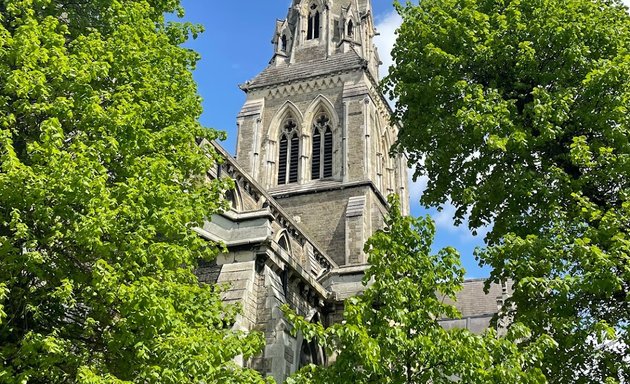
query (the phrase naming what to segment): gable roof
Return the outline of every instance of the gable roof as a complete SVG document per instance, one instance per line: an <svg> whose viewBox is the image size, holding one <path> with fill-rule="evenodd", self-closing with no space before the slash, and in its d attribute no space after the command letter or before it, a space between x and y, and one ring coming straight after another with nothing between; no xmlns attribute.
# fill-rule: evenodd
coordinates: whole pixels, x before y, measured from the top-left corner
<svg viewBox="0 0 630 384"><path fill-rule="evenodd" d="M367 61L360 57L354 50L308 61L277 65L271 64L267 67L259 74L251 80L240 86L244 91L299 80L304 80L333 73L352 71L358 69L367 68Z"/></svg>

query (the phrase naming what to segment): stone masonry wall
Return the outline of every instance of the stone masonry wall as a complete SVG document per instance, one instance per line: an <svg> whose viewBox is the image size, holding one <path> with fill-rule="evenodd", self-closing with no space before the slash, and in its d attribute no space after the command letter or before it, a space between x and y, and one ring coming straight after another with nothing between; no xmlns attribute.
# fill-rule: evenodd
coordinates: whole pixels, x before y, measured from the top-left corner
<svg viewBox="0 0 630 384"><path fill-rule="evenodd" d="M299 217L303 227L307 229L314 239L335 262L340 265L346 264L345 247L345 231L346 221L345 214L349 198L355 196L363 196L367 193L368 187L361 187L310 194L296 195L277 199L291 215Z"/></svg>
<svg viewBox="0 0 630 384"><path fill-rule="evenodd" d="M349 199L353 197L366 196L366 215L370 225L362 220L357 223L353 223L351 228L356 228L357 232L350 237L360 242L364 242L373 230L381 228L385 208L368 185L308 194L295 195L276 198L291 215L299 217L303 227L308 230L315 240L334 261L341 265L346 265L346 241L349 237L346 233L346 213ZM362 244L356 243L351 245L352 250L362 249ZM356 254L352 262L361 262Z"/></svg>

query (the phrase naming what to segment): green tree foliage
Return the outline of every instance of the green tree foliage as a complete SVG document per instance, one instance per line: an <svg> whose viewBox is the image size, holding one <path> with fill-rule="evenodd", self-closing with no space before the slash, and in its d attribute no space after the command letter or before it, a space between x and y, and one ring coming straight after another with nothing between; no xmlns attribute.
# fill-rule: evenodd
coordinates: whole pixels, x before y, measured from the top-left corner
<svg viewBox="0 0 630 384"><path fill-rule="evenodd" d="M618 0L424 0L418 5L397 6L404 20L393 53L395 64L386 83L391 97L397 99L396 118L403 126L395 149L408 154L416 177L426 175L429 181L421 201L426 205L440 206L450 200L457 209L454 219L459 223L467 217L472 231L489 224L493 227L486 239L489 247L476 253L482 264L493 266L492 279L496 282L507 278L515 280L514 319L527 325L536 335L549 334L561 345L544 366L550 380L561 383L613 382L630 380L629 320L630 311L630 15Z"/></svg>
<svg viewBox="0 0 630 384"><path fill-rule="evenodd" d="M216 131L205 129L196 121L202 110L191 73L199 55L180 47L190 34L196 35L201 29L187 23L165 23L164 12L181 11L178 0L1 0L0 5L0 383L253 383L262 381L254 372L235 366L234 357L255 355L264 343L258 334L245 335L231 330L237 309L221 304L219 288L199 284L192 271L197 260L214 258L219 247L203 242L191 229L225 205L219 197L231 184L223 180L207 181L205 175L218 157L212 149L196 146L197 137L211 140L220 136Z"/></svg>
<svg viewBox="0 0 630 384"><path fill-rule="evenodd" d="M452 248L446 248L433 255L430 253L435 231L434 223L428 218L416 218L401 216L398 199L393 196L390 201L391 206L385 229L374 234L364 246L369 256L370 267L363 280L366 289L362 295L346 302L344 322L325 329L322 325L309 323L285 308L288 318L307 339L315 339L336 357L329 367L309 366L300 371L289 383L383 383L400 384L451 383L458 377L462 383L546 383L538 362L546 349L554 345L547 337L532 343L526 328L514 326L506 337L497 337L496 331L490 330L483 335L475 335L464 329L445 330L439 323L440 319L458 317L457 309L443 301L446 297L453 300L463 281L464 272L460 265L459 254ZM519 346L516 340L530 341L526 347Z"/></svg>

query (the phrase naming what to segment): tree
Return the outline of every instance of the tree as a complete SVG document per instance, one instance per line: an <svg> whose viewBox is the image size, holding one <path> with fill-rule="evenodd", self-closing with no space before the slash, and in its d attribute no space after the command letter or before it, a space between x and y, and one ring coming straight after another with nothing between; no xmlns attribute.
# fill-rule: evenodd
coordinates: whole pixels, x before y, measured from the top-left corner
<svg viewBox="0 0 630 384"><path fill-rule="evenodd" d="M329 367L308 366L291 379L288 383L407 383L451 383L457 379L465 383L546 383L538 362L545 350L553 346L546 337L535 341L529 339L528 330L516 325L506 337L497 337L497 332L491 329L483 335L475 335L464 329L445 330L439 323L440 319L458 317L457 309L443 302L445 297L455 299L456 292L461 289L464 272L460 265L459 254L452 248L446 248L433 255L430 254L435 231L434 223L428 218L402 217L397 197L391 197L389 215L385 229L377 232L367 241L365 248L370 264L363 281L366 288L363 294L347 301L344 313L344 322L325 329L322 325L309 323L285 308L288 318L307 339L315 339L337 357ZM520 346L518 340L529 344Z"/></svg>
<svg viewBox="0 0 630 384"><path fill-rule="evenodd" d="M528 326L536 335L549 334L560 344L557 352L549 356L544 370L551 381L560 383L613 382L630 379L629 327L630 321L630 113L630 15L618 0L422 0L419 5L397 5L403 21L393 53L395 63L385 84L391 97L397 99L396 120L403 125L394 150L406 153L417 177L426 175L429 181L421 201L427 206L440 206L450 201L456 208L455 222L460 223L467 217L472 231L484 226L492 227L486 238L487 248L476 251L481 263L492 266L492 282L513 278L516 290L511 302L515 311L509 315Z"/></svg>
<svg viewBox="0 0 630 384"><path fill-rule="evenodd" d="M238 367L233 361L236 356L252 357L265 344L260 335L231 331L237 308L222 305L220 288L199 283L192 272L197 260L214 258L220 247L199 239L191 229L227 205L220 197L231 183L223 180L208 181L205 176L218 157L212 148L197 146L197 138L216 139L222 134L199 126L200 102L191 73L199 55L180 46L191 34L196 35L202 28L186 23L165 22L164 13L181 12L178 0L6 0L0 2L0 383L253 383L263 381L255 372Z"/></svg>

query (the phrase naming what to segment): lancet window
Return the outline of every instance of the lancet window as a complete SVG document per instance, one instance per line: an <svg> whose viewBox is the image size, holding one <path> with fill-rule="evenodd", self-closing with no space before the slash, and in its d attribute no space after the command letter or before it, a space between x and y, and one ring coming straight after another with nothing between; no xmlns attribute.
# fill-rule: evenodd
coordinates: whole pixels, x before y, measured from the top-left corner
<svg viewBox="0 0 630 384"><path fill-rule="evenodd" d="M317 39L320 37L320 33L321 15L318 8L317 4L312 4L309 11L307 29L307 40Z"/></svg>
<svg viewBox="0 0 630 384"><path fill-rule="evenodd" d="M326 364L326 356L324 350L318 343L316 338L309 341L305 339L302 341L302 345L300 349L300 353L298 365L298 369L307 366L311 364L318 365L322 364ZM321 323L317 313L310 322L314 324Z"/></svg>
<svg viewBox="0 0 630 384"><path fill-rule="evenodd" d="M320 113L316 119L313 128L312 151L311 176L313 180L324 178L328 178L333 176L333 158L332 154L333 150L333 136L329 117L324 113Z"/></svg>
<svg viewBox="0 0 630 384"><path fill-rule="evenodd" d="M293 183L298 182L298 170L300 141L296 123L292 116L289 116L284 123L280 137L279 145L278 168L278 185Z"/></svg>

